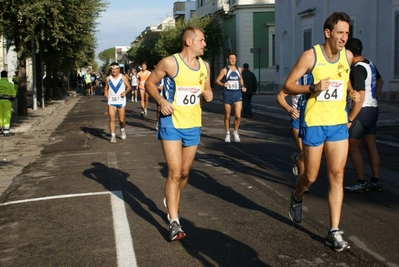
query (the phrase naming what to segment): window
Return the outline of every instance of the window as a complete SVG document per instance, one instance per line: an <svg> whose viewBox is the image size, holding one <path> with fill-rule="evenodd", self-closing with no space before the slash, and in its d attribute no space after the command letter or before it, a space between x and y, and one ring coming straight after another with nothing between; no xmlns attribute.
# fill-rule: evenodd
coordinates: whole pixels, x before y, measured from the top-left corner
<svg viewBox="0 0 399 267"><path fill-rule="evenodd" d="M354 38L354 33L353 35L354 31L354 22L351 18L350 26L348 39L349 38Z"/></svg>
<svg viewBox="0 0 399 267"><path fill-rule="evenodd" d="M275 26L273 25L269 25L269 47L268 51L269 55L269 67L274 67L275 65Z"/></svg>
<svg viewBox="0 0 399 267"><path fill-rule="evenodd" d="M204 4L204 0L199 0L198 3L198 8L202 7Z"/></svg>
<svg viewBox="0 0 399 267"><path fill-rule="evenodd" d="M394 77L395 79L399 79L399 12L396 12L395 15L395 30L394 34L395 34L394 38L395 42L394 47Z"/></svg>
<svg viewBox="0 0 399 267"><path fill-rule="evenodd" d="M312 30L310 29L305 29L303 33L303 47L304 51L305 51L311 48L312 46Z"/></svg>

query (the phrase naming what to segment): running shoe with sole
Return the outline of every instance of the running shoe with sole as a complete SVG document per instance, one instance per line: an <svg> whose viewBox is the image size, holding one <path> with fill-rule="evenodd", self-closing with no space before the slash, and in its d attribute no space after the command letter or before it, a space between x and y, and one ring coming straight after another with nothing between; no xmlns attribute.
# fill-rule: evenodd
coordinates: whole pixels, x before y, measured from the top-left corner
<svg viewBox="0 0 399 267"><path fill-rule="evenodd" d="M177 221L173 221L170 225L169 227L170 235L170 240L173 241L180 240L187 236L186 235L182 229L180 225Z"/></svg>
<svg viewBox="0 0 399 267"><path fill-rule="evenodd" d="M334 231L328 234L327 239L326 237L325 245L332 248L334 251L339 252L344 251L342 250L350 249L348 242L343 240L342 235L345 232L337 230L339 231Z"/></svg>
<svg viewBox="0 0 399 267"><path fill-rule="evenodd" d="M125 131L121 131L121 139L124 140L126 139L126 131L124 130Z"/></svg>
<svg viewBox="0 0 399 267"><path fill-rule="evenodd" d="M111 136L110 143L116 143L116 137L115 136Z"/></svg>
<svg viewBox="0 0 399 267"><path fill-rule="evenodd" d="M356 192L360 193L369 191L369 188L367 182L363 183L363 184L358 181L354 184L355 185L349 186L344 187L344 191L349 192Z"/></svg>
<svg viewBox="0 0 399 267"><path fill-rule="evenodd" d="M225 141L226 143L230 143L231 142L230 135L231 134L226 134Z"/></svg>
<svg viewBox="0 0 399 267"><path fill-rule="evenodd" d="M234 142L239 143L241 141L239 136L238 132L234 131L236 132L233 132Z"/></svg>
<svg viewBox="0 0 399 267"><path fill-rule="evenodd" d="M300 202L298 202L294 200L294 196L295 190L291 193L291 205L289 211L289 215L291 220L297 223L300 223L302 220L302 201Z"/></svg>
<svg viewBox="0 0 399 267"><path fill-rule="evenodd" d="M380 192L383 191L382 183L379 181L376 183L374 183L370 181L369 180L368 185L369 190Z"/></svg>

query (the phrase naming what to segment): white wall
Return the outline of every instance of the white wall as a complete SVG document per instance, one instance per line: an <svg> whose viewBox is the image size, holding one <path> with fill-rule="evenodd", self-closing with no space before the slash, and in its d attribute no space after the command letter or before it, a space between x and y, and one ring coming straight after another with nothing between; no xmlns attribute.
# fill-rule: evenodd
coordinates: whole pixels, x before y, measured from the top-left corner
<svg viewBox="0 0 399 267"><path fill-rule="evenodd" d="M394 79L393 74L393 66L394 62L393 58L395 46L394 33L394 18L395 12L399 12L399 0L359 0L355 1L341 0L328 1L312 0L301 1L283 0L278 0L275 5L276 25L276 62L280 67L280 71L276 73L275 78L276 83L283 84L289 71L303 51L303 39L302 37L304 28L312 27L312 38L313 44L324 43L323 27L325 19L335 11L341 11L347 13L351 18L354 24L353 37L358 38L363 42L363 55L371 60L375 63L385 82L383 90L387 95L390 91L399 92L399 81ZM311 9L315 9L313 16L305 17L301 17L298 13L305 11Z"/></svg>

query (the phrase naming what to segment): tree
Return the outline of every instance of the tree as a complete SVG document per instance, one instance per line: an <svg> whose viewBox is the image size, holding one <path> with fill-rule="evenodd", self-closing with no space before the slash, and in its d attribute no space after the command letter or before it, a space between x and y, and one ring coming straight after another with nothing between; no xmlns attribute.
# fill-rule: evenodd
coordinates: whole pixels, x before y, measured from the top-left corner
<svg viewBox="0 0 399 267"><path fill-rule="evenodd" d="M101 12L105 10L107 3L103 0L38 0L34 1L28 0L0 0L0 10L2 10L0 18L0 25L6 38L12 40L18 54L19 68L19 86L18 115L27 115L26 102L26 82L25 59L31 55L33 48L38 58L42 59L46 66L48 76L55 70L60 70L67 71L82 66L86 66L94 61L94 52L96 43L94 34L95 22Z"/></svg>
<svg viewBox="0 0 399 267"><path fill-rule="evenodd" d="M111 63L110 60L115 58L115 47L111 48L106 49L98 54L98 58L105 63Z"/></svg>
<svg viewBox="0 0 399 267"><path fill-rule="evenodd" d="M201 29L204 33L207 46L203 58L211 61L212 70L216 59L223 52L224 42L223 32L220 21L213 17L207 16L202 18L194 17L187 21L188 22L180 20L175 23L175 27L172 27L162 32L158 35L149 35L147 36L137 44L132 47L128 52L129 59L138 62L146 61L149 66L156 65L158 61L167 56L181 51L181 33L186 27L191 26ZM213 77L211 77L211 81L214 81Z"/></svg>

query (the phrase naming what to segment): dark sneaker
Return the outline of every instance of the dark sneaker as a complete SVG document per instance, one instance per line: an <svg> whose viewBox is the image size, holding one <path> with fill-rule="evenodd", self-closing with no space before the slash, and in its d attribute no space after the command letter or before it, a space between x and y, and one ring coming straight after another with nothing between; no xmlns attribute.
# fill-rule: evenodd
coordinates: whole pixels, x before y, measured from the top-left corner
<svg viewBox="0 0 399 267"><path fill-rule="evenodd" d="M302 201L300 202L295 201L294 199L294 195L295 191L294 190L291 194L291 205L289 211L289 215L291 220L297 223L300 223L302 220Z"/></svg>
<svg viewBox="0 0 399 267"><path fill-rule="evenodd" d="M186 235L182 229L179 223L175 221L173 221L170 225L170 239L171 241L180 240L187 236Z"/></svg>
<svg viewBox="0 0 399 267"><path fill-rule="evenodd" d="M379 192L383 191L382 183L379 181L376 183L372 183L374 182L369 181L368 185L368 189L370 190Z"/></svg>
<svg viewBox="0 0 399 267"><path fill-rule="evenodd" d="M363 184L358 181L352 186L348 186L344 187L344 191L349 192L358 192L360 193L369 191L369 188L367 182L363 183Z"/></svg>
<svg viewBox="0 0 399 267"><path fill-rule="evenodd" d="M339 231L334 231L328 234L327 239L326 237L325 245L326 245L332 248L334 251L339 252L344 251L342 250L350 249L348 242L344 241L341 235L345 232L341 231L337 230Z"/></svg>

